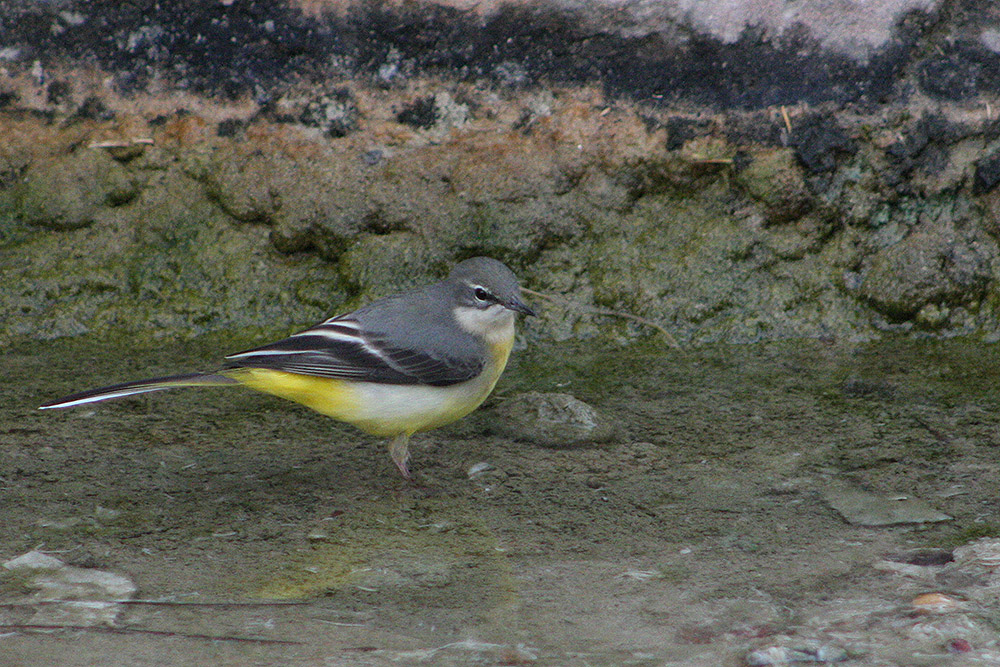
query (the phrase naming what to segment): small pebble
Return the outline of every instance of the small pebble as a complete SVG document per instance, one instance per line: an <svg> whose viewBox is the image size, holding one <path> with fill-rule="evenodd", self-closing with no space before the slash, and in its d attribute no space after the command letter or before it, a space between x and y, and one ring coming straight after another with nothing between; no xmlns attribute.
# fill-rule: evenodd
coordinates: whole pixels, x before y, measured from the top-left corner
<svg viewBox="0 0 1000 667"><path fill-rule="evenodd" d="M521 644L516 646L507 646L501 649L496 656L499 664L505 666L521 666L530 665L537 661L537 656Z"/></svg>
<svg viewBox="0 0 1000 667"><path fill-rule="evenodd" d="M479 462L469 467L467 471L467 475L471 480L489 471L495 469L489 462Z"/></svg>
<svg viewBox="0 0 1000 667"><path fill-rule="evenodd" d="M964 606L963 602L942 593L934 592L921 594L915 597L911 603L916 610L920 613L931 614L931 613L938 614L949 613L961 610Z"/></svg>
<svg viewBox="0 0 1000 667"><path fill-rule="evenodd" d="M773 646L749 652L745 658L746 664L752 667L764 667L774 665L782 665L798 663L811 663L826 664L846 661L849 657L847 651L841 647L831 646L823 646L816 648L792 648L781 646Z"/></svg>
<svg viewBox="0 0 1000 667"><path fill-rule="evenodd" d="M383 153L381 150L373 149L362 154L362 160L366 165L371 166L377 165L383 158Z"/></svg>
<svg viewBox="0 0 1000 667"><path fill-rule="evenodd" d="M954 555L952 551L947 549L933 548L916 548L887 555L886 560L918 566L924 567L945 565L954 561Z"/></svg>
<svg viewBox="0 0 1000 667"><path fill-rule="evenodd" d="M94 516L99 521L113 521L117 519L121 516L121 511L119 510L108 508L98 505L95 509Z"/></svg>
<svg viewBox="0 0 1000 667"><path fill-rule="evenodd" d="M973 650L972 644L967 640L958 638L947 641L946 648L949 653L966 653Z"/></svg>

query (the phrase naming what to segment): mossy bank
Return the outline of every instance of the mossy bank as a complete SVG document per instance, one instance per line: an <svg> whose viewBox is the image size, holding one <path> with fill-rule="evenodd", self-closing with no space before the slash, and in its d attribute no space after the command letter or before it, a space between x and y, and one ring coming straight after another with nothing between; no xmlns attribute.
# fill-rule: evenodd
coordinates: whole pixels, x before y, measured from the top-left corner
<svg viewBox="0 0 1000 667"><path fill-rule="evenodd" d="M662 326L683 344L799 337L870 339L888 331L935 336L970 335L997 339L1000 130L987 84L971 78L960 93L924 76L945 18L911 13L892 28L897 47L851 67L819 49L807 58L764 36L701 44L703 62L772 62L787 78L764 91L743 65L696 77L694 56L639 40L586 41L584 23L503 9L476 24L472 45L508 44L466 53L450 41L447 25L465 25L459 12L385 7L353 16L260 3L261 18L234 7L192 8L187 20L216 50L186 40L177 17L151 7L155 31L137 13L115 13L103 4L57 11L29 4L9 11L19 18L0 83L0 341L120 332L146 341L230 329L286 331L408 286L442 277L456 260L481 253L509 263L527 287L581 304L582 309L547 300L526 335L543 339L601 337L613 345L658 333L634 320L597 315L592 308L635 314ZM820 66L828 69L827 88L802 83ZM537 42L524 38L532 24L558 31ZM108 43L92 30L100 20L122 38ZM425 51L400 26L422 26ZM260 36L258 47L232 47L233 40ZM994 62L972 50L962 57Z"/></svg>

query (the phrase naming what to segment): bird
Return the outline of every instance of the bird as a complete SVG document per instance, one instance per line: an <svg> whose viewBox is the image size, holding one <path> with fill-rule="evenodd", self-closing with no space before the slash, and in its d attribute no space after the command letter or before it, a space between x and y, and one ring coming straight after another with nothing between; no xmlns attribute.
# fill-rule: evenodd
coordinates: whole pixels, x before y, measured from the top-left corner
<svg viewBox="0 0 1000 667"><path fill-rule="evenodd" d="M144 393L183 387L242 386L293 401L373 435L389 439L389 454L402 476L411 480L409 442L412 435L451 423L474 411L493 390L506 365L514 343L516 314L536 315L522 299L517 276L503 263L490 257L474 257L457 263L443 281L382 298L272 343L226 356L222 366L214 372L180 374L132 381L78 392L38 406L42 410L67 408Z"/></svg>

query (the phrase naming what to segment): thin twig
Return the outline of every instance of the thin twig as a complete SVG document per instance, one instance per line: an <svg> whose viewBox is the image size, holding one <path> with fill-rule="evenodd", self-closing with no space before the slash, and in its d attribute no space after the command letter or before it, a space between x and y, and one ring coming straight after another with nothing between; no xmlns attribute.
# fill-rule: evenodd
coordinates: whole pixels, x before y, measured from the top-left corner
<svg viewBox="0 0 1000 667"><path fill-rule="evenodd" d="M155 145L154 139L150 137L137 137L126 140L110 140L91 142L87 148L123 148L135 145Z"/></svg>
<svg viewBox="0 0 1000 667"><path fill-rule="evenodd" d="M285 600L241 601L183 601L151 600L127 600L119 602L122 604L143 605L180 606L225 607L258 607L281 606L292 606L307 605L311 602L302 600L297 601Z"/></svg>
<svg viewBox="0 0 1000 667"><path fill-rule="evenodd" d="M702 157L699 155L691 156L690 161L695 164L717 164L730 165L734 163L733 158L714 158Z"/></svg>
<svg viewBox="0 0 1000 667"><path fill-rule="evenodd" d="M653 328L660 332L666 339L670 346L677 349L682 348L672 334L660 325L648 319L630 313L583 304L559 297L539 292L522 287L521 290L533 296L561 304L568 308L599 315L618 317L631 320Z"/></svg>
<svg viewBox="0 0 1000 667"><path fill-rule="evenodd" d="M78 602L128 605L170 606L207 607L250 607L307 605L309 601L183 601L128 599L130 600L39 600L28 602L0 603L0 608L10 608L31 607L47 605L63 605Z"/></svg>
<svg viewBox="0 0 1000 667"><path fill-rule="evenodd" d="M312 620L314 620L320 623L336 626L343 627L365 627L366 624L362 623L353 623L333 621L322 619L317 618Z"/></svg>
<svg viewBox="0 0 1000 667"><path fill-rule="evenodd" d="M225 641L249 643L289 645L302 645L300 641L228 635L214 635L195 633L189 633L165 630L157 630L123 627L47 624L0 624L0 630L45 631L53 630L74 631L87 631L110 634L139 634L164 637L173 637L213 641Z"/></svg>
<svg viewBox="0 0 1000 667"><path fill-rule="evenodd" d="M951 438L945 433L929 424L919 416L914 415L913 418L917 423L920 426L930 433L940 444L951 444Z"/></svg>

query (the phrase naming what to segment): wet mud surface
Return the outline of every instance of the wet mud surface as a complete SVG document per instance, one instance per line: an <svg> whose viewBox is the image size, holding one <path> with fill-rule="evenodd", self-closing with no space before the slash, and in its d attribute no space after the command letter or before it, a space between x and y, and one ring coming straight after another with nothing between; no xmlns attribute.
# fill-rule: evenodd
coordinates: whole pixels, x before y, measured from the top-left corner
<svg viewBox="0 0 1000 667"><path fill-rule="evenodd" d="M39 609L12 604L24 596L24 582L0 571L0 663L19 665L251 665L529 664L548 665L743 665L751 651L774 646L834 646L849 665L986 664L1000 609L971 593L983 579L918 577L874 565L918 547L944 554L971 541L1000 534L998 376L1000 357L994 347L968 342L889 342L860 346L804 341L677 350L640 346L606 355L582 346L521 350L488 405L466 420L414 440L415 485L399 479L383 443L288 403L236 389L163 393L54 414L33 410L43 400L88 387L167 372L208 368L231 347L210 339L130 351L93 338L25 345L6 351L0 396L0 557L5 561L37 548L77 567L114 572L134 581L137 600L162 603L124 605L112 626L53 630L29 628ZM614 423L615 437L595 446L553 449L499 435L490 422L501 402L529 390L569 393L595 407ZM885 498L917 498L952 520L876 527L850 524L829 503L830 490L846 486ZM915 624L935 624L913 610L915 596L936 591L965 601L953 627L915 632Z"/></svg>

